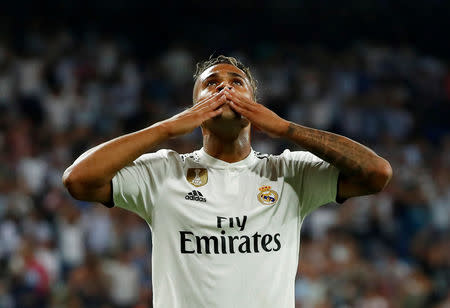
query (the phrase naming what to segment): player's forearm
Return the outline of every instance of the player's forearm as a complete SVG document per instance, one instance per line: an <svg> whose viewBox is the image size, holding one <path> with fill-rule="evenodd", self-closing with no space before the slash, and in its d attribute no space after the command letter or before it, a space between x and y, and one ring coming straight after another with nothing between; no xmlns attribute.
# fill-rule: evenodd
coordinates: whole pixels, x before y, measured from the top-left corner
<svg viewBox="0 0 450 308"><path fill-rule="evenodd" d="M168 138L163 128L158 123L152 126L139 131L116 138L99 145L85 152L64 172L63 181L66 186L73 185L79 185L92 188L99 187L108 183L118 171Z"/></svg>
<svg viewBox="0 0 450 308"><path fill-rule="evenodd" d="M389 180L391 172L389 163L369 148L343 136L324 131L306 127L290 122L285 136L292 141L338 168L343 174L361 183L364 183L375 191L379 191L386 185Z"/></svg>

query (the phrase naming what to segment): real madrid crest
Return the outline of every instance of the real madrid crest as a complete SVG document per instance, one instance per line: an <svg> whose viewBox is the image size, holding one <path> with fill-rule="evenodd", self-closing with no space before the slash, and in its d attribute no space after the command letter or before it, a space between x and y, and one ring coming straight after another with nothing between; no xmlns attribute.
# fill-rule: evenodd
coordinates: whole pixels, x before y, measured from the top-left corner
<svg viewBox="0 0 450 308"><path fill-rule="evenodd" d="M271 186L266 185L260 187L259 190L260 191L257 196L259 202L263 204L264 205L272 205L276 203L278 199L278 193L275 191L271 189Z"/></svg>
<svg viewBox="0 0 450 308"><path fill-rule="evenodd" d="M197 187L203 186L203 185L207 184L208 180L208 174L207 169L203 168L188 168L186 177L188 182Z"/></svg>

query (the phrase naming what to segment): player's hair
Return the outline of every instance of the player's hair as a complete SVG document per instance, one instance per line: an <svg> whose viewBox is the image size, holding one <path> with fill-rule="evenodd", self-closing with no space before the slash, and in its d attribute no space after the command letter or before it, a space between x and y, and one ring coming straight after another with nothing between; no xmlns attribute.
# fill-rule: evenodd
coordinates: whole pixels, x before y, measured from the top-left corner
<svg viewBox="0 0 450 308"><path fill-rule="evenodd" d="M233 57L229 57L224 55L220 55L214 58L212 54L208 60L201 61L197 63L195 72L193 76L194 78L194 82L196 82L198 78L204 71L213 66L219 64L229 64L234 66L238 68L244 72L247 77L249 82L252 89L253 95L256 100L257 88L257 81L253 77L250 71L250 69L237 59Z"/></svg>

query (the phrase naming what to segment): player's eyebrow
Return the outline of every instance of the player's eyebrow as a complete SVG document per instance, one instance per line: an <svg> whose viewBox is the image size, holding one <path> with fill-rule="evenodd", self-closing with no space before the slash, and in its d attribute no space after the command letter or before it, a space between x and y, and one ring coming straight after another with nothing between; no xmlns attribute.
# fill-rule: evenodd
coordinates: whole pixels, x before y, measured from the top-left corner
<svg viewBox="0 0 450 308"><path fill-rule="evenodd" d="M206 77L203 81L203 82L210 79L215 78L219 75L216 73L212 73L212 74Z"/></svg>
<svg viewBox="0 0 450 308"><path fill-rule="evenodd" d="M232 77L237 77L242 79L245 80L245 77L238 73L234 72L227 72L226 74ZM212 73L212 74L206 77L203 81L204 82L210 79L218 77L219 74L217 73Z"/></svg>
<svg viewBox="0 0 450 308"><path fill-rule="evenodd" d="M234 77L238 77L244 79L245 79L244 76L241 75L241 74L234 72L229 72L226 74L230 75Z"/></svg>

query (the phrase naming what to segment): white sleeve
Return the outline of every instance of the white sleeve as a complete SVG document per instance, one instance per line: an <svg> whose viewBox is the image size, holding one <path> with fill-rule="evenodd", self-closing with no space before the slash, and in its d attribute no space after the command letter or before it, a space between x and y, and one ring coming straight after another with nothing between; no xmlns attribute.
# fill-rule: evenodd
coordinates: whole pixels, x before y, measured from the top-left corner
<svg viewBox="0 0 450 308"><path fill-rule="evenodd" d="M311 212L317 208L325 204L336 201L337 189L339 170L332 165L309 152L304 151L300 152L292 152L286 151L287 157L293 160L291 166L294 168L295 188L299 196L300 204L300 213L303 219Z"/></svg>
<svg viewBox="0 0 450 308"><path fill-rule="evenodd" d="M114 205L133 212L137 214L152 225L152 216L154 205L162 188L163 183L168 166L167 150L161 150L157 152L143 155L129 165L123 168L113 177L112 181L113 197Z"/></svg>

